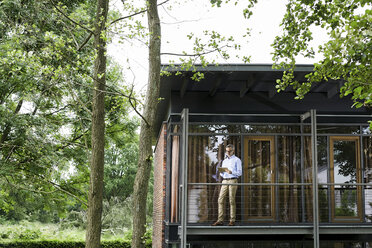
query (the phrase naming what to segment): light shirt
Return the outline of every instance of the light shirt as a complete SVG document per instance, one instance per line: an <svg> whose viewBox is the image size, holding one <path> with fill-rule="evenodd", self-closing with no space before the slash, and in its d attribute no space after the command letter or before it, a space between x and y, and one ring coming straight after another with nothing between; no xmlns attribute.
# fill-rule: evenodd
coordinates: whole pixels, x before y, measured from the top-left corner
<svg viewBox="0 0 372 248"><path fill-rule="evenodd" d="M232 173L233 174L230 174L227 172L220 173L220 174L224 179L229 178L236 178L241 176L242 174L242 167L241 160L237 157L234 155L233 155L230 157L229 158L226 154L224 161L223 159L222 166L220 167L225 167L229 169Z"/></svg>

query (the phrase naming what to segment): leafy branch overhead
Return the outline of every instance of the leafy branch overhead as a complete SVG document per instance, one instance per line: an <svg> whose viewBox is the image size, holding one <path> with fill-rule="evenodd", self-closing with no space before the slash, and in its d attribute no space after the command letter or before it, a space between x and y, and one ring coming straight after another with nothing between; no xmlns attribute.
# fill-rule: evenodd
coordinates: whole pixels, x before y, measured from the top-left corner
<svg viewBox="0 0 372 248"><path fill-rule="evenodd" d="M305 1L291 0L287 5L286 13L281 24L283 28L283 34L275 38L273 45L274 50L273 57L275 63L274 68L286 68L288 70L278 82L277 88L279 92L290 86L296 90L298 98L302 99L310 89L313 82L325 82L331 79L337 80L342 78L344 81L340 91L340 96L351 96L355 107L372 106L372 71L371 67L372 57L372 17L371 2L363 0L353 1L349 0L343 1L332 1L334 2L316 0L310 1ZM307 82L301 82L294 80L293 75L297 56L301 55L308 58L313 58L316 51L324 56L322 60L314 64L314 71L306 76ZM314 39L312 29L319 28L327 32L329 38L328 41L318 47L317 50L312 47L310 42Z"/></svg>
<svg viewBox="0 0 372 248"><path fill-rule="evenodd" d="M181 53L175 53L165 52L161 53L162 56L179 57L179 63L180 61L179 69L183 71L184 70L189 70L193 72L192 80L199 81L203 79L204 77L203 73L196 71L195 65L200 65L205 68L209 64L218 64L217 61L222 59L226 61L230 60L230 54L231 50L239 51L241 49L241 45L235 42L234 37L230 36L226 37L222 35L218 32L213 30L204 30L202 36L198 36L191 32L187 37L189 40L193 40L193 45L191 54L185 51ZM246 56L241 57L237 54L236 57L242 59L245 63L249 63L250 57ZM174 68L174 60L170 60L170 66ZM163 70L162 74L165 75L168 73Z"/></svg>

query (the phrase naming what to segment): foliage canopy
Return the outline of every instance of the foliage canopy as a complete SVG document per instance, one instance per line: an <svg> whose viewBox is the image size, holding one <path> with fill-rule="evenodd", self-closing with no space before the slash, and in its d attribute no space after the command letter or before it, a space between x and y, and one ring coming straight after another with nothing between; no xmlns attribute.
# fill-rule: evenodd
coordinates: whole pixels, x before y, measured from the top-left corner
<svg viewBox="0 0 372 248"><path fill-rule="evenodd" d="M283 31L282 35L275 38L273 45L274 49L273 57L276 68L285 68L287 70L282 79L277 81L278 83L277 87L279 91L284 89L289 86L293 87L296 91L299 98L303 98L305 94L309 91L313 82L325 82L331 79L340 79L344 80L340 92L341 97L350 95L354 102L354 106L358 107L367 106L372 106L372 71L371 67L372 57L372 16L371 1L363 0L338 0L334 1L314 0L290 0L287 5L287 8L281 24ZM293 75L297 56L301 55L307 58L314 58L315 51L323 55L323 57L319 62L314 64L314 71L307 75L307 82L301 82L294 80ZM310 42L314 39L313 32L314 27L322 29L327 32L329 39L316 50L312 47Z"/></svg>

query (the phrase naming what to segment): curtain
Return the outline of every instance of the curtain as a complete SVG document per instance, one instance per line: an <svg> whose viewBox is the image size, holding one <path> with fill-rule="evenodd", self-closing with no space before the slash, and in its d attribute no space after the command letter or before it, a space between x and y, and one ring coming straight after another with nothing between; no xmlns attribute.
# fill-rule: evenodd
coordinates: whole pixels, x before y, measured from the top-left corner
<svg viewBox="0 0 372 248"><path fill-rule="evenodd" d="M178 222L178 189L179 183L178 185L179 173L179 152L180 154L179 145L180 137L178 136L173 136L172 142L171 173L171 216L170 220L172 223L177 222Z"/></svg>
<svg viewBox="0 0 372 248"><path fill-rule="evenodd" d="M301 181L300 172L301 168L300 151L301 143L299 137L287 136L278 137L278 159L279 183L300 183ZM295 223L299 222L301 214L301 201L301 186L291 186L279 186L279 220L282 222L291 222Z"/></svg>
<svg viewBox="0 0 372 248"><path fill-rule="evenodd" d="M311 137L304 137L304 183L312 183L312 179L313 175L312 174L313 171L312 166L312 156L311 141ZM313 188L311 184L310 186L306 186L304 187L305 191L305 222L309 222L313 221Z"/></svg>

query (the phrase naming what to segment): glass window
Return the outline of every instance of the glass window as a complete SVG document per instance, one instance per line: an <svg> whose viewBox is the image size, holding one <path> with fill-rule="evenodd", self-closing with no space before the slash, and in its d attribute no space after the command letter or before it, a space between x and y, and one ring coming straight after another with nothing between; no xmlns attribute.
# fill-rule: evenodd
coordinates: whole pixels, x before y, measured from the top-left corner
<svg viewBox="0 0 372 248"><path fill-rule="evenodd" d="M181 132L181 125L177 124L172 124L171 129L170 128L171 132L180 134Z"/></svg>
<svg viewBox="0 0 372 248"><path fill-rule="evenodd" d="M279 173L278 177L279 183L301 183L301 138L293 136L279 136L278 139L278 146L278 173ZM302 197L301 190L301 186L295 185L288 185L284 186L279 186L279 220L282 222L290 222L295 223L301 221L302 211L302 206L301 201Z"/></svg>
<svg viewBox="0 0 372 248"><path fill-rule="evenodd" d="M237 133L241 133L241 126L239 125L216 124L215 124L190 124L189 127L189 132L192 133L211 133L222 134Z"/></svg>
<svg viewBox="0 0 372 248"><path fill-rule="evenodd" d="M331 186L332 221L359 220L361 213L360 211L361 197L361 190L360 186L354 186L353 183L360 183L360 174L359 149L359 137L350 137L330 136L330 167L331 183L336 184Z"/></svg>
<svg viewBox="0 0 372 248"><path fill-rule="evenodd" d="M275 217L274 205L275 207L274 196L274 185L271 184L275 182L275 174L274 166L275 162L274 143L274 136L262 136L258 137L246 137L244 141L244 169L243 167L244 182L251 183L256 183L259 185L254 185L244 186L244 201L245 215L246 219L259 220L259 219L268 220L273 220ZM267 186L263 184L268 184Z"/></svg>
<svg viewBox="0 0 372 248"><path fill-rule="evenodd" d="M243 132L248 133L255 133L259 134L272 133L300 133L300 127L295 125L274 125L268 124L266 125L243 125Z"/></svg>
<svg viewBox="0 0 372 248"><path fill-rule="evenodd" d="M321 222L329 222L329 206L328 202L329 202L328 196L329 186L326 184L329 182L328 177L329 170L328 161L328 145L326 136L321 136L317 138L317 149L318 155L317 153L318 165L318 181L319 185L318 192L319 202L318 200L319 206L319 214Z"/></svg>
<svg viewBox="0 0 372 248"><path fill-rule="evenodd" d="M226 145L231 144L235 146L235 155L240 158L241 154L240 136L233 136L215 135L211 136L189 136L188 145L188 183L190 184L188 188L188 223L202 223L215 221L217 219L218 209L218 203L219 185L211 185L207 183L218 183L220 179L219 173L217 173L217 166L221 163L224 158ZM237 211L237 219L240 220L240 211L241 207L240 200L240 186L236 195Z"/></svg>
<svg viewBox="0 0 372 248"><path fill-rule="evenodd" d="M317 130L318 134L328 133L333 134L358 134L360 133L360 129L359 126L330 126L318 125Z"/></svg>
<svg viewBox="0 0 372 248"><path fill-rule="evenodd" d="M304 159L303 157L304 163L304 170L303 175L304 179L304 183L312 183L312 177L313 173L312 164L312 154L311 141L311 137L304 137L304 145L303 149ZM307 222L311 222L313 218L313 193L312 186L305 186L304 194L305 196L304 202L305 206L304 207L304 211L305 221Z"/></svg>
<svg viewBox="0 0 372 248"><path fill-rule="evenodd" d="M346 126L332 125L334 126L326 125L318 125L317 128L317 133L320 134L359 134L360 132L360 127L358 126ZM311 126L309 125L305 125L304 128L304 133L311 133Z"/></svg>
<svg viewBox="0 0 372 248"><path fill-rule="evenodd" d="M362 134L372 134L372 132L370 128L369 129L369 125L368 127L362 127Z"/></svg>
<svg viewBox="0 0 372 248"><path fill-rule="evenodd" d="M172 147L171 168L171 211L170 222L178 222L178 208L179 194L178 190L179 184L179 162L180 148L179 150L180 142L180 137L178 136L172 136Z"/></svg>
<svg viewBox="0 0 372 248"><path fill-rule="evenodd" d="M364 171L364 178L363 182L366 183L372 183L372 137L363 137L363 149ZM372 222L372 186L365 186L364 195L365 193L365 221L368 222Z"/></svg>

